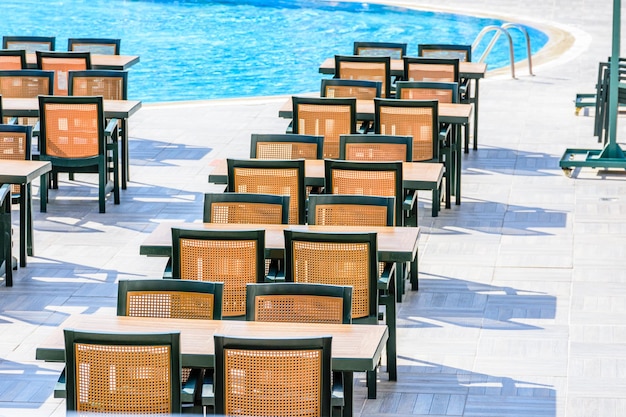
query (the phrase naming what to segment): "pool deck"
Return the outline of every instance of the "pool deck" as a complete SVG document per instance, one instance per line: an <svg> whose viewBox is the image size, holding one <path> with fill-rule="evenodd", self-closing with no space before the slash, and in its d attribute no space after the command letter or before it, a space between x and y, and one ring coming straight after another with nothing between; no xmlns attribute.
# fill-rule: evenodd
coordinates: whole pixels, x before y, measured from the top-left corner
<svg viewBox="0 0 626 417"><path fill-rule="evenodd" d="M365 400L364 375L356 375L355 416L536 416L557 417L623 416L626 405L626 173L584 169L574 171L572 179L564 176L557 164L563 151L569 147L600 148L593 133L593 117L573 114L575 93L594 91L598 64L611 54L611 1L561 0L538 2L502 0L447 0L447 9L479 14L485 11L515 21L553 25L574 34L571 48L556 60L538 59L532 76L520 65L515 81L505 74L489 75L481 82L479 149L463 156L462 205L442 210L438 218L430 217L430 193L420 193L419 221L422 231L419 247L420 292L408 292L398 311L399 382L389 382L382 367L377 400ZM59 190L52 191L47 213L38 213L39 199L35 199L35 256L15 273L13 288L0 287L0 416L65 416L65 402L51 397L61 365L35 361L35 347L73 313L114 313L118 278L160 277L166 260L139 256L139 245L159 222L170 220L200 221L203 193L222 189L206 182L215 159L247 156L250 133L283 133L288 123L276 115L286 97L268 98L146 105L130 120L131 180L117 207L109 199L106 214L98 213L94 176L78 176L74 183L63 177ZM388 3L438 7L441 0L420 0ZM626 137L622 125L617 138Z"/></svg>

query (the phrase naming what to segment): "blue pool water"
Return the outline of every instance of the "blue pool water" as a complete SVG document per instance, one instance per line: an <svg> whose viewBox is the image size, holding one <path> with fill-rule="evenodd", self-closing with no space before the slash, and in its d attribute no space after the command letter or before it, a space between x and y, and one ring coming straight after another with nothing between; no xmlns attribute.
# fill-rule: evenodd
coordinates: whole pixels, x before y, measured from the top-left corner
<svg viewBox="0 0 626 417"><path fill-rule="evenodd" d="M56 50L66 50L68 37L103 37L122 38L121 54L140 56L141 62L129 70L129 98L151 102L294 94L319 90L321 76L318 72L319 64L326 58L338 54L352 54L352 41L407 42L409 55L416 56L418 43L452 43L471 44L484 26L501 25L504 21L451 14L419 11L371 4L313 0L95 0L2 0L1 35L23 35L56 36ZM491 69L508 65L508 47L503 36L486 61ZM545 33L527 27L531 36L533 53L539 50L547 41ZM518 31L512 31L516 45L516 60L526 58L525 41ZM477 58L480 51L472 51Z"/></svg>

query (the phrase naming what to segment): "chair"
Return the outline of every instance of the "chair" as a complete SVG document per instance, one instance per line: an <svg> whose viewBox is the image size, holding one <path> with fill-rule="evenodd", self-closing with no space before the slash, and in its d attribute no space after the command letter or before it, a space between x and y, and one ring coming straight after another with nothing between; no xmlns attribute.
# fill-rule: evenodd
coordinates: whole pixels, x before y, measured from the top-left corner
<svg viewBox="0 0 626 417"><path fill-rule="evenodd" d="M304 224L306 220L306 197L304 159L294 160L263 160L255 159L245 160L227 159L228 180L227 191L242 193L256 193L282 195L289 195L289 224Z"/></svg>
<svg viewBox="0 0 626 417"><path fill-rule="evenodd" d="M10 288L13 284L13 277L12 234L11 211L11 186L8 184L2 184L0 187L0 276L4 276L5 280L5 286Z"/></svg>
<svg viewBox="0 0 626 417"><path fill-rule="evenodd" d="M54 95L68 95L68 85L69 87L68 72L71 71L86 70L91 69L91 58L89 52L67 52L45 51L36 51L37 63L37 68L43 70L51 70L55 72L55 76Z"/></svg>
<svg viewBox="0 0 626 417"><path fill-rule="evenodd" d="M398 225L405 225L403 210L408 210L407 224L417 224L417 206L412 195L408 195L405 202L402 179L403 164L399 161L390 162L327 160L325 162L325 194L332 194L363 195L394 197L396 202L394 216L394 223Z"/></svg>
<svg viewBox="0 0 626 417"><path fill-rule="evenodd" d="M115 70L72 70L68 72L68 95L83 96L89 96L100 95L107 100L127 100L128 82L128 72Z"/></svg>
<svg viewBox="0 0 626 417"><path fill-rule="evenodd" d="M312 195L309 200L309 205L308 224L317 225L360 226L358 225L377 226L395 226L395 198L364 195L330 194L323 194L321 195Z"/></svg>
<svg viewBox="0 0 626 417"><path fill-rule="evenodd" d="M288 224L289 208L289 203L290 197L285 195L226 192L224 193L205 193L204 200L203 222L208 223L273 224Z"/></svg>
<svg viewBox="0 0 626 417"><path fill-rule="evenodd" d="M26 61L26 50L8 49L0 50L0 70L17 70L26 69L27 64Z"/></svg>
<svg viewBox="0 0 626 417"><path fill-rule="evenodd" d="M99 211L104 214L107 193L112 192L114 196L114 203L119 205L119 180L117 130L117 119L112 119L105 128L102 97L75 97L39 96L40 132L40 159L52 162L52 172L45 175L40 186L40 196L41 211L45 212L47 208L48 192L48 176L52 175L52 187L58 188L58 172L76 173L81 172L98 173ZM113 181L109 178L112 171Z"/></svg>
<svg viewBox="0 0 626 417"><path fill-rule="evenodd" d="M459 59L439 58L411 57L404 57L404 81L428 81L451 82L460 82L459 73Z"/></svg>
<svg viewBox="0 0 626 417"><path fill-rule="evenodd" d="M459 59L460 62L471 62L471 45L453 44L418 44L418 56L422 57L441 58Z"/></svg>
<svg viewBox="0 0 626 417"><path fill-rule="evenodd" d="M376 233L326 233L297 231L286 229L284 233L285 239L285 278L286 282L307 283L315 283L352 286L352 323L371 324L378 324L379 281L387 279L390 284L389 299L393 299L393 303L385 302L385 315L386 323L389 328L389 338L387 342L387 364L390 380L397 380L396 319L395 292L393 270L386 271L387 277L379 276L379 269ZM367 372L368 387L375 388L375 370Z"/></svg>
<svg viewBox="0 0 626 417"><path fill-rule="evenodd" d="M66 410L84 413L137 413L146 415L161 414L175 414L181 412L181 368L180 333L155 333L123 334L85 332L69 329L64 329L67 377L67 389Z"/></svg>
<svg viewBox="0 0 626 417"><path fill-rule="evenodd" d="M37 51L55 51L55 37L22 36L3 36L2 45L2 49L11 49L24 50L28 53L33 53Z"/></svg>
<svg viewBox="0 0 626 417"><path fill-rule="evenodd" d="M54 71L45 71L33 69L22 69L20 70L0 70L0 94L8 98L35 98L41 95L52 95L54 90ZM39 119L35 117L29 118L20 118L20 124L22 124L34 126Z"/></svg>
<svg viewBox="0 0 626 417"><path fill-rule="evenodd" d="M177 279L216 282L224 282L222 310L222 318L244 318L246 312L245 289L246 284L255 282L262 283L265 279L264 257L265 243L265 230L220 231L222 230L199 230L172 228L172 278Z"/></svg>
<svg viewBox="0 0 626 417"><path fill-rule="evenodd" d="M373 134L363 135L341 135L340 140L340 149L339 160L366 161L411 161L413 153L412 149L413 145L413 140L412 136L401 136Z"/></svg>
<svg viewBox="0 0 626 417"><path fill-rule="evenodd" d="M451 141L451 130L450 125L440 129L438 114L438 101L434 100L375 99L375 106L374 131L378 134L409 135L413 137L413 153L412 162L443 162L445 166L445 189L446 207L450 207L451 181L453 174L453 163ZM439 149L444 150L442 154Z"/></svg>
<svg viewBox="0 0 626 417"><path fill-rule="evenodd" d="M402 59L407 53L407 43L381 42L354 42L353 47L353 55L370 56L388 56L392 59Z"/></svg>
<svg viewBox="0 0 626 417"><path fill-rule="evenodd" d="M266 339L238 337L231 337L215 334L214 338L215 346L215 415L264 416L274 416L329 417L331 410L331 355L332 337L328 336L316 338L288 338Z"/></svg>
<svg viewBox="0 0 626 417"><path fill-rule="evenodd" d="M358 100L372 100L381 97L382 82L378 81L347 79L334 78L330 79L322 79L321 84L320 97L341 98L354 97Z"/></svg>
<svg viewBox="0 0 626 417"><path fill-rule="evenodd" d="M121 41L120 39L98 38L68 38L68 51L92 52L92 54L111 55L120 55L120 45Z"/></svg>
<svg viewBox="0 0 626 417"><path fill-rule="evenodd" d="M356 98L334 98L302 97L292 97L293 109L293 133L309 135L324 136L323 158L338 158L339 138L340 134L348 134L357 133L356 106Z"/></svg>
<svg viewBox="0 0 626 417"><path fill-rule="evenodd" d="M376 81L381 82L381 97L391 97L391 87L390 56L367 56L357 55L349 56L335 55L335 74L334 78Z"/></svg>
<svg viewBox="0 0 626 417"><path fill-rule="evenodd" d="M285 160L292 159L323 159L323 145L324 137L320 136L297 134L251 134L250 158L265 159L281 159Z"/></svg>

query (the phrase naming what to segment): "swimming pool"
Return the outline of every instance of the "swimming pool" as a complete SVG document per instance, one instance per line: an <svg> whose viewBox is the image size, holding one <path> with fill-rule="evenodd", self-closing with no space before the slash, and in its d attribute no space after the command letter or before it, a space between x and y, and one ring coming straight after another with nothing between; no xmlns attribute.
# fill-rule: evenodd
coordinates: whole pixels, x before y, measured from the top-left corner
<svg viewBox="0 0 626 417"><path fill-rule="evenodd" d="M325 58L338 54L352 54L352 41L407 42L409 55L417 55L417 43L454 43L471 44L483 27L505 23L499 20L443 13L417 11L396 7L359 3L311 0L54 0L43 2L39 0L3 0L0 27L3 35L23 35L56 36L56 50L66 50L68 37L103 37L122 38L121 54L140 55L141 62L129 70L129 98L147 102L172 101L294 94L319 90L321 76L318 72L319 65ZM491 69L508 65L508 46L502 37L486 61ZM548 35L528 27L534 54L547 42ZM525 39L513 30L516 60L526 58ZM473 54L480 57L480 50Z"/></svg>

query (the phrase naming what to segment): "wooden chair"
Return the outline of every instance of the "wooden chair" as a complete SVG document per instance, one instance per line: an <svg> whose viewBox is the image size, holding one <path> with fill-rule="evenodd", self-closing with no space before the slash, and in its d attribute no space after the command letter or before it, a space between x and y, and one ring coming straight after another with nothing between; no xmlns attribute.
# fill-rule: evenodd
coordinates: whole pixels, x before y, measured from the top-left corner
<svg viewBox="0 0 626 417"><path fill-rule="evenodd" d="M404 57L404 81L428 81L451 82L455 82L459 83L459 59L439 58L411 57Z"/></svg>
<svg viewBox="0 0 626 417"><path fill-rule="evenodd" d="M17 70L26 69L27 66L26 61L26 50L8 49L0 50L0 70Z"/></svg>
<svg viewBox="0 0 626 417"><path fill-rule="evenodd" d="M123 334L85 332L69 329L64 329L67 377L67 389L66 410L82 413L112 414L137 413L146 415L163 414L179 414L181 410L181 373L180 332L167 333Z"/></svg>
<svg viewBox="0 0 626 417"><path fill-rule="evenodd" d="M5 276L5 287L12 287L13 283L13 267L12 244L11 202L11 186L8 184L2 184L0 187L0 276Z"/></svg>
<svg viewBox="0 0 626 417"><path fill-rule="evenodd" d="M54 95L68 95L68 88L69 84L68 73L70 71L86 70L91 69L91 58L89 52L67 52L45 51L36 51L37 63L37 68L43 70L51 70L55 72Z"/></svg>
<svg viewBox="0 0 626 417"><path fill-rule="evenodd" d="M245 160L227 159L228 180L227 191L242 193L256 193L282 195L289 195L289 224L304 224L306 220L306 197L304 160L263 160L255 159Z"/></svg>
<svg viewBox="0 0 626 417"><path fill-rule="evenodd" d="M392 82L390 68L390 56L369 56L355 55L349 56L335 55L335 74L334 78L376 81L381 82L381 97L387 98L392 96L391 87Z"/></svg>
<svg viewBox="0 0 626 417"><path fill-rule="evenodd" d="M35 98L41 95L52 95L54 91L54 71L45 71L33 69L23 69L21 70L0 70L0 95L9 98ZM40 118L34 117L28 118L20 118L19 123L21 124L34 126ZM8 122L5 118L4 123Z"/></svg>
<svg viewBox="0 0 626 417"><path fill-rule="evenodd" d="M300 97L292 97L293 109L293 133L309 135L324 136L323 158L338 158L339 138L340 134L346 134L357 133L356 106L356 98Z"/></svg>
<svg viewBox="0 0 626 417"><path fill-rule="evenodd" d="M331 413L331 355L332 337L306 338L288 338L266 339L222 336L215 335L215 415L266 416L282 416L297 415L303 417L329 417Z"/></svg>
<svg viewBox="0 0 626 417"><path fill-rule="evenodd" d="M354 97L358 100L372 100L381 97L382 86L382 82L378 81L333 78L331 79L322 79L321 84L320 97L339 98L343 98Z"/></svg>
<svg viewBox="0 0 626 417"><path fill-rule="evenodd" d="M320 136L299 134L251 134L250 158L265 159L280 159L284 160L293 159L323 159L323 149L324 137Z"/></svg>
<svg viewBox="0 0 626 417"><path fill-rule="evenodd" d="M121 41L120 39L102 38L68 38L68 51L92 52L92 54L111 55L120 55L120 45Z"/></svg>
<svg viewBox="0 0 626 417"><path fill-rule="evenodd" d="M413 137L413 153L412 162L443 162L445 166L445 189L446 207L450 208L451 182L453 175L453 159L451 142L452 138L450 125L440 129L438 113L438 101L432 100L375 99L375 110L374 131L378 134L409 135Z"/></svg>
<svg viewBox="0 0 626 417"><path fill-rule="evenodd" d="M340 138L340 149L339 160L366 161L411 161L413 153L412 148L413 144L413 140L412 136L403 136L374 134L362 135L359 134L355 135L342 135Z"/></svg>
<svg viewBox="0 0 626 417"><path fill-rule="evenodd" d="M24 50L28 53L33 53L37 51L55 51L55 37L24 36L3 36L2 45L2 49L11 49Z"/></svg>
<svg viewBox="0 0 626 417"><path fill-rule="evenodd" d="M52 186L58 188L58 172L74 173L83 172L98 174L99 211L104 214L107 193L113 192L115 205L120 203L119 190L119 182L117 130L117 119L111 119L105 128L104 121L103 98L98 96L83 97L39 96L40 134L40 159L52 162L52 172L45 175L40 187L41 212L45 212L47 208L48 192L48 176L52 175ZM109 177L112 171L114 180Z"/></svg>
<svg viewBox="0 0 626 417"><path fill-rule="evenodd" d="M88 96L101 95L106 100L127 100L128 82L128 71L106 70L72 70L68 72L68 95L83 96Z"/></svg>
<svg viewBox="0 0 626 417"><path fill-rule="evenodd" d="M289 208L289 204L290 196L284 195L227 192L223 193L205 193L204 200L203 222L208 223L272 224L288 224Z"/></svg>
<svg viewBox="0 0 626 417"><path fill-rule="evenodd" d="M284 233L285 239L285 278L287 282L306 283L315 283L352 286L352 323L378 324L378 286L379 278L377 243L376 233L329 233L305 232L286 229ZM396 326L395 287L389 290L394 303L389 310L385 309L386 323L389 328L389 338L387 342L387 363L390 380L397 380ZM375 390L375 380L376 370L367 372L368 387ZM388 282L394 282L391 277Z"/></svg>
<svg viewBox="0 0 626 417"><path fill-rule="evenodd" d="M245 288L246 283L264 282L265 278L264 258L265 242L265 230L222 231L218 230L196 230L172 228L172 278L177 279L216 282L224 282L222 310L222 318L235 318L244 319L246 311Z"/></svg>
<svg viewBox="0 0 626 417"><path fill-rule="evenodd" d="M370 56L388 56L392 59L402 59L407 53L407 43L383 42L354 42L353 47L353 55Z"/></svg>

